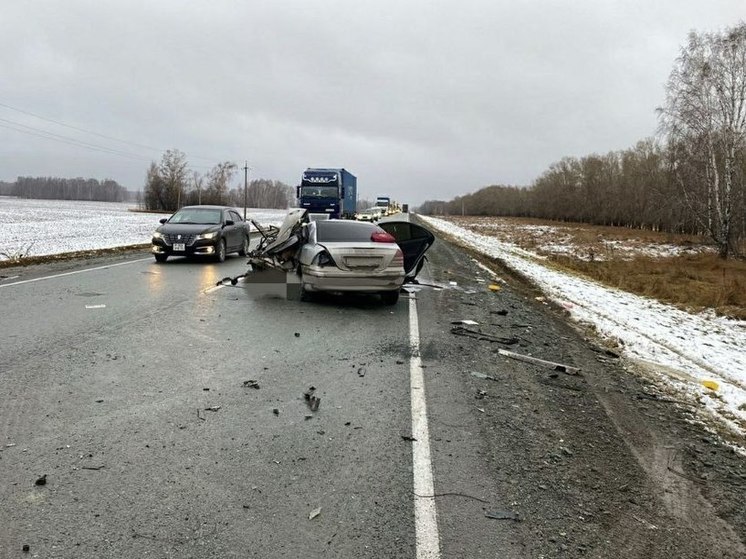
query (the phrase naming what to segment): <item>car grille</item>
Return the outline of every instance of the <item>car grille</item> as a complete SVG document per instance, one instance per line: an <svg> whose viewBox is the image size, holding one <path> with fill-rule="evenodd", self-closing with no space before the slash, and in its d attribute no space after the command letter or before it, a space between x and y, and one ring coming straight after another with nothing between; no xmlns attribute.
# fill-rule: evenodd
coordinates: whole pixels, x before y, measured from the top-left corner
<svg viewBox="0 0 746 559"><path fill-rule="evenodd" d="M167 244L172 245L175 243L183 243L188 246L193 244L195 240L196 235L192 234L180 234L181 239L177 238L177 234L165 234L164 239Z"/></svg>

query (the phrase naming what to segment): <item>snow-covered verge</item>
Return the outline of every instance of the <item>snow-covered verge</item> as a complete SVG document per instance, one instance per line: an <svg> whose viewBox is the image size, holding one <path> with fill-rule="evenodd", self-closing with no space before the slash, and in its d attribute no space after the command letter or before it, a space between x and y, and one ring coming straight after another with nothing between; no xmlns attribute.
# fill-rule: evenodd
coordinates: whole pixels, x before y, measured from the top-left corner
<svg viewBox="0 0 746 559"><path fill-rule="evenodd" d="M120 203L25 199L10 197L0 197L0 261L16 255L37 256L149 243L153 232L167 214L144 213L129 211L134 206L129 203ZM279 225L286 214L286 210L260 209L250 209L248 216L263 225Z"/></svg>
<svg viewBox="0 0 746 559"><path fill-rule="evenodd" d="M550 298L568 310L574 320L593 325L600 335L619 342L626 357L657 365L661 381L672 385L678 390L684 389L732 429L746 436L746 322L727 319L709 313L691 314L653 300L604 286L593 281L547 267L537 255L503 240L471 231L441 219L421 216L433 228L459 239L466 245L489 257L498 259L531 280ZM716 389L706 388L703 382Z"/></svg>

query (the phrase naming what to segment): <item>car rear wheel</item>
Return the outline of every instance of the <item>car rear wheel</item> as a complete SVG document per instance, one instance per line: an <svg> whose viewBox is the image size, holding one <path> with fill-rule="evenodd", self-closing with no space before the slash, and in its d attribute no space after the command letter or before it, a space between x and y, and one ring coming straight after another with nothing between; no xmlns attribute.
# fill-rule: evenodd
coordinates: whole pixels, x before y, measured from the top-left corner
<svg viewBox="0 0 746 559"><path fill-rule="evenodd" d="M226 258L226 252L227 252L225 239L221 239L217 245L216 248L215 258L217 262L224 262Z"/></svg>
<svg viewBox="0 0 746 559"><path fill-rule="evenodd" d="M247 236L246 238L244 238L242 247L240 251L238 252L239 256L245 257L248 254L249 250L249 240Z"/></svg>
<svg viewBox="0 0 746 559"><path fill-rule="evenodd" d="M385 291L380 293L382 300L384 304L389 306L394 305L398 302L399 296L399 289L394 291Z"/></svg>
<svg viewBox="0 0 746 559"><path fill-rule="evenodd" d="M154 256L156 261L159 263L167 262L166 261L169 255L165 254L155 254Z"/></svg>

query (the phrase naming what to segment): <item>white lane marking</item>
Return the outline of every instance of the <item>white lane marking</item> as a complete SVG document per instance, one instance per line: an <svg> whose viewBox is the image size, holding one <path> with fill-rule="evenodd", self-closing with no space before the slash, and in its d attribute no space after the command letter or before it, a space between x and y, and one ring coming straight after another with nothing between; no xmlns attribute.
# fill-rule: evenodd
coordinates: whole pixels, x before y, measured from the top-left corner
<svg viewBox="0 0 746 559"><path fill-rule="evenodd" d="M0 288L13 286L62 277L83 273L126 265L142 262L151 259L149 258L144 258L115 264L111 264L97 267L63 273L26 280L24 280L6 284L0 284Z"/></svg>
<svg viewBox="0 0 746 559"><path fill-rule="evenodd" d="M410 364L410 385L412 428L413 472L416 549L416 559L439 559L440 555L436 508L435 504L433 479L423 370L420 353L420 341L416 300L412 293L409 300L410 346L411 353Z"/></svg>
<svg viewBox="0 0 746 559"><path fill-rule="evenodd" d="M94 305L85 305L85 308L88 309L97 309L106 308L106 305L104 304L98 304Z"/></svg>

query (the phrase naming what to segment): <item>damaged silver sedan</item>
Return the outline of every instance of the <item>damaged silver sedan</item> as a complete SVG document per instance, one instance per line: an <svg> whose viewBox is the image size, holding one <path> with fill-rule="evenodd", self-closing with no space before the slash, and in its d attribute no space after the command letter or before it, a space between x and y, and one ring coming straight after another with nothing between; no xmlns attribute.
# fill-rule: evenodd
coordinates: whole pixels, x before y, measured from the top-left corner
<svg viewBox="0 0 746 559"><path fill-rule="evenodd" d="M427 229L407 221L392 221L378 224L344 220L331 220L309 221L306 210L290 210L280 229L265 230L258 224L254 224L263 237L257 249L251 251L249 261L252 271L279 270L295 274L300 287L300 299L307 299L317 292L345 293L350 292L378 294L386 305L397 303L402 285L407 282L413 282L423 263L425 253L434 242L434 236Z"/></svg>

